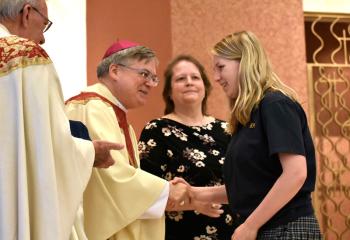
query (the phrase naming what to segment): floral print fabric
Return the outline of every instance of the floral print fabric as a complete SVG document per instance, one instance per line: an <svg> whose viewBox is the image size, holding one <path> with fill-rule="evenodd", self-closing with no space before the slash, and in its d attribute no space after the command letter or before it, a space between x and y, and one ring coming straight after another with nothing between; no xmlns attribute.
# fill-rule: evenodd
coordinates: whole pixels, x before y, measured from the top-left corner
<svg viewBox="0 0 350 240"><path fill-rule="evenodd" d="M142 131L139 143L140 159L141 168L149 172L170 181L175 177L181 177L194 186L211 186L223 184L222 171L222 167L224 162L226 149L229 141L229 136L225 132L227 123L216 119L212 122L202 126L187 126L173 120L161 118L149 122ZM166 240L221 240L230 239L234 229L232 216L229 211L226 205L222 208L226 211L218 218L211 218L194 211L166 212Z"/></svg>

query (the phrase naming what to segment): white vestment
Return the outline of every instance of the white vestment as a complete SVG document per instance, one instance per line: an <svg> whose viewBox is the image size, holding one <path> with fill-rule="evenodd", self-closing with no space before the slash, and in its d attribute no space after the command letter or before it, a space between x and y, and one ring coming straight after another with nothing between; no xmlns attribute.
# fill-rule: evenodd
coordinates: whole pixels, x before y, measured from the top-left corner
<svg viewBox="0 0 350 240"><path fill-rule="evenodd" d="M85 231L89 240L164 240L165 230L164 211L167 199L168 193L166 193L165 201L162 197L164 190L168 185L167 181L140 169L141 168L129 165L130 157L126 147L119 151L115 151L111 153L116 162L114 165L107 169L94 169L86 189L83 202L85 219ZM88 92L97 94L105 98L109 103L97 97L87 97L77 98L79 95L68 100L66 107L67 113L70 119L83 122L89 130L90 136L94 140L102 139L122 143L126 146L126 138L125 133L119 124L120 119L118 119L112 105L118 105L118 101L105 85L98 83L87 88L84 92ZM137 148L137 140L133 128L129 125L129 129L137 166L140 166L139 161L139 156ZM144 215L157 201L162 203L162 207L158 207L159 217L148 217ZM77 221L76 226L76 230L80 229Z"/></svg>
<svg viewBox="0 0 350 240"><path fill-rule="evenodd" d="M78 206L91 173L95 153L92 142L71 137L68 120L65 114L63 97L58 77L52 62L44 50L35 43L17 36L11 36L5 27L0 25L0 152L0 240L68 240Z"/></svg>

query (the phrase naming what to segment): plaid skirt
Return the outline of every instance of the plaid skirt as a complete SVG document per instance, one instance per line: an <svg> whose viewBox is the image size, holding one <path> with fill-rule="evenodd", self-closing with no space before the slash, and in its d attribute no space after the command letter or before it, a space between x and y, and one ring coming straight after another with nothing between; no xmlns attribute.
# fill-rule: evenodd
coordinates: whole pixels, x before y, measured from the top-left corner
<svg viewBox="0 0 350 240"><path fill-rule="evenodd" d="M320 230L319 225L314 215L309 216L301 217L296 220L285 225L280 226L272 229L268 229L258 233L257 240L321 240L322 236Z"/></svg>

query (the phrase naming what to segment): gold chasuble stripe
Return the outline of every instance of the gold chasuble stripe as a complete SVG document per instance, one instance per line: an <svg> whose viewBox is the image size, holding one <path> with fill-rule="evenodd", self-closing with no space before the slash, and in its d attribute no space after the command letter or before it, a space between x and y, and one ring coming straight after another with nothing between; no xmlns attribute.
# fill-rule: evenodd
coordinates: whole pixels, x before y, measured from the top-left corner
<svg viewBox="0 0 350 240"><path fill-rule="evenodd" d="M91 99L97 98L107 103L112 106L119 124L122 129L123 129L125 138L126 145L129 157L129 163L136 168L137 168L137 162L135 158L135 151L134 151L129 131L129 127L126 116L126 113L116 105L110 101L106 98L94 92L83 92L71 98L66 101L66 105L68 102L75 101L87 101Z"/></svg>
<svg viewBox="0 0 350 240"><path fill-rule="evenodd" d="M7 36L9 37L0 38L0 77L6 75L15 70L19 68L23 68L28 66L48 64L53 63L45 51L37 44L33 42L26 39L15 36Z"/></svg>

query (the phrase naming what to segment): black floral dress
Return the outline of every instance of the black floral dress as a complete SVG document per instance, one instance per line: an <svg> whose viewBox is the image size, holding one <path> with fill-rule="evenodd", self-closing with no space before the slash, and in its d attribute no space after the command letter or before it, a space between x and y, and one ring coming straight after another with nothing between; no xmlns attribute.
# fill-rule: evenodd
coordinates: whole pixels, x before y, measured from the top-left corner
<svg viewBox="0 0 350 240"><path fill-rule="evenodd" d="M183 178L194 186L211 186L223 184L222 171L227 145L229 141L229 136L225 132L227 123L216 119L214 121L203 126L187 126L173 120L163 118L150 121L142 131L139 144L141 168L149 172L165 179L170 180L177 176ZM226 211L218 218L211 218L194 211L166 212L166 240L229 240L234 230L232 215L226 205L222 208Z"/></svg>

